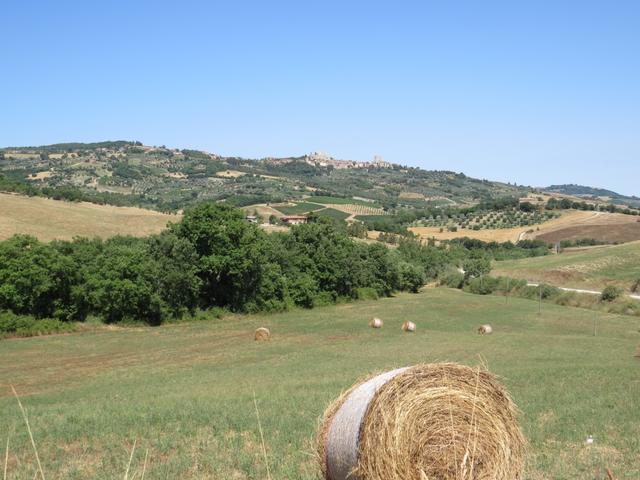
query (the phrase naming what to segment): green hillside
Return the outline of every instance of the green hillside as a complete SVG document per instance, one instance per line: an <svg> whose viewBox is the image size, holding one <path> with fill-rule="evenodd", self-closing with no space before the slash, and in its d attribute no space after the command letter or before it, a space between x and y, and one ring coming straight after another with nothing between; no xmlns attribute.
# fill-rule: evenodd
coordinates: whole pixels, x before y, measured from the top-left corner
<svg viewBox="0 0 640 480"><path fill-rule="evenodd" d="M11 190L31 194L61 195L67 199L80 199L104 203L141 206L162 210L176 211L203 200L225 201L238 206L309 199L319 196L318 203L339 203L392 208L402 207L409 208L466 205L480 201L508 196L519 197L530 191L526 188L471 178L459 173L440 171L430 171L393 164L380 164L329 159L330 165L311 156L285 158L251 159L224 157L202 151L145 146L138 142L117 141L87 144L70 143L36 147L11 147L0 149L0 190Z"/></svg>
<svg viewBox="0 0 640 480"><path fill-rule="evenodd" d="M574 251L569 249L558 255L550 255L543 257L496 262L493 273L540 282L547 282L564 287L594 289L599 290L610 284L619 286L628 291L640 280L640 242L634 242L624 245L588 248Z"/></svg>

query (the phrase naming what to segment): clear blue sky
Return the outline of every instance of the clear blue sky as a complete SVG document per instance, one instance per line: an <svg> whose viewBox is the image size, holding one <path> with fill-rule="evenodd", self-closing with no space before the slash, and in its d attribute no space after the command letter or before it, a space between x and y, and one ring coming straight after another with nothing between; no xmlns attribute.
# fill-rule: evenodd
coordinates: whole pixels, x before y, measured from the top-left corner
<svg viewBox="0 0 640 480"><path fill-rule="evenodd" d="M221 154L255 157L301 154L320 149L340 158L367 160L378 154L393 162L463 172L473 176L541 186L553 183L582 183L640 196L640 1L616 1L345 1L209 1L5 1L0 9L2 24L0 91L0 146L133 138L147 144L204 149Z"/></svg>

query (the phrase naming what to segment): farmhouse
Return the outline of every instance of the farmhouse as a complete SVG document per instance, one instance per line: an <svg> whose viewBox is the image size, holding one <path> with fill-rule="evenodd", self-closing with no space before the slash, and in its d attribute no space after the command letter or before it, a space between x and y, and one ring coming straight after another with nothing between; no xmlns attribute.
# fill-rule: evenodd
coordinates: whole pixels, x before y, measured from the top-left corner
<svg viewBox="0 0 640 480"><path fill-rule="evenodd" d="M281 217L281 221L289 225L295 225L302 224L307 222L307 217L305 216L292 215L288 216L283 216Z"/></svg>

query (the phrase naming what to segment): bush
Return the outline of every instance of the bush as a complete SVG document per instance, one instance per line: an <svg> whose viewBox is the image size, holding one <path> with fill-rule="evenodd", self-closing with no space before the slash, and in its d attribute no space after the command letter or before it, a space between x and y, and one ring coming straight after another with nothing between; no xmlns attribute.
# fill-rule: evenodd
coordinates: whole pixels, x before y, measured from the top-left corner
<svg viewBox="0 0 640 480"><path fill-rule="evenodd" d="M377 300L379 297L377 292L376 289L369 287L362 287L357 289L357 298L361 300Z"/></svg>
<svg viewBox="0 0 640 480"><path fill-rule="evenodd" d="M459 289L463 287L464 281L464 275L457 271L451 271L441 276L439 281L440 285L444 285L450 288L454 288Z"/></svg>
<svg viewBox="0 0 640 480"><path fill-rule="evenodd" d="M414 265L406 262L402 262L399 269L400 277L400 289L412 292L413 293L418 293L419 289L425 284L425 274L424 269L420 266Z"/></svg>
<svg viewBox="0 0 640 480"><path fill-rule="evenodd" d="M604 302L611 302L615 300L621 296L623 292L620 288L612 285L608 285L603 291L600 298Z"/></svg>
<svg viewBox="0 0 640 480"><path fill-rule="evenodd" d="M497 291L499 287L500 283L500 279L493 277L489 277L485 277L475 278L469 281L467 285L464 288L465 291L476 294L485 295L491 294Z"/></svg>
<svg viewBox="0 0 640 480"><path fill-rule="evenodd" d="M5 336L29 336L52 333L75 330L75 325L63 322L57 319L37 319L32 316L24 316L5 311L0 313L0 337Z"/></svg>

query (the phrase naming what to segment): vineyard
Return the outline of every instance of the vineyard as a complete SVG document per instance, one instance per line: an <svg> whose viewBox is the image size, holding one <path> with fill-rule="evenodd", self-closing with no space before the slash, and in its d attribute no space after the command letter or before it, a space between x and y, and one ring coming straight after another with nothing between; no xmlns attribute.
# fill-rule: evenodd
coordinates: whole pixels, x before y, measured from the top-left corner
<svg viewBox="0 0 640 480"><path fill-rule="evenodd" d="M412 227L438 227L452 231L463 230L506 229L519 227L534 226L560 216L558 212L544 211L540 211L526 212L513 209L502 211L483 211L468 213L466 214L462 213L450 215L439 215L421 219L412 223Z"/></svg>
<svg viewBox="0 0 640 480"><path fill-rule="evenodd" d="M377 216L386 215L386 213L382 208L370 203L354 201L356 203L346 203L347 199L340 199L336 197L324 197L316 196L308 198L315 203L307 202L302 202L286 206L273 206L281 213L287 215L297 215L306 214L316 210L319 214L327 210L332 212L329 216L339 219L344 219L352 215L357 216ZM345 201L336 202L336 200L343 200ZM328 200L335 203L325 202Z"/></svg>
<svg viewBox="0 0 640 480"><path fill-rule="evenodd" d="M385 215L386 212L381 208L367 205L355 204L325 204L327 207L341 211L347 213L351 215Z"/></svg>

